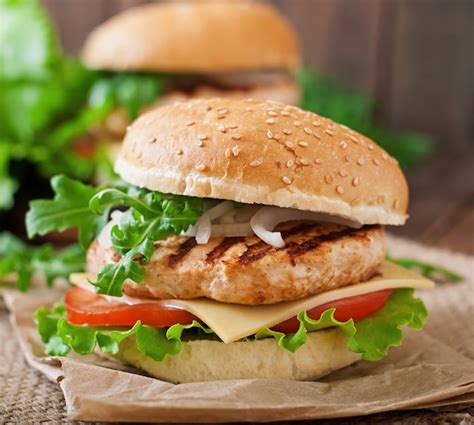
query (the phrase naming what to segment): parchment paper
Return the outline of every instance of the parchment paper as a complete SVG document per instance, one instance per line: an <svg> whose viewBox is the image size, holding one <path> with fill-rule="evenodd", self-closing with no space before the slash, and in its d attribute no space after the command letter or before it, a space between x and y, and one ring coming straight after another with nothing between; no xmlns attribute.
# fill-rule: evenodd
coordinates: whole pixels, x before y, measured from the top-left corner
<svg viewBox="0 0 474 425"><path fill-rule="evenodd" d="M44 356L43 348L31 318L34 311L39 305L50 305L62 296L64 285L52 291L36 288L26 295L6 290L4 294L6 303L11 312L11 320L27 361L50 379L59 382L67 403L68 415L71 419L90 421L161 422L207 422L262 421L331 418L361 415L398 409L426 408L455 404L474 403L474 291L473 272L474 262L472 257L432 249L399 239L390 238L389 250L392 255L418 258L449 267L465 275L466 283L438 285L433 292L417 292L425 301L430 312L428 324L422 332L408 331L402 347L392 349L389 356L382 361L373 363L364 361L332 374L318 382L297 382L278 380L248 380L174 385L145 376L112 360L95 355L83 357L73 354L65 358L49 358Z"/></svg>

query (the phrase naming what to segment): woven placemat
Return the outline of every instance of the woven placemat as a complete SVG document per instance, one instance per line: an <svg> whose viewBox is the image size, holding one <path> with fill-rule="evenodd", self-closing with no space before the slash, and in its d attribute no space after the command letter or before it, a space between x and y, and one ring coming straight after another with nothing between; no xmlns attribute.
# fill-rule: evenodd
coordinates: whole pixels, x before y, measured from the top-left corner
<svg viewBox="0 0 474 425"><path fill-rule="evenodd" d="M65 400L59 386L49 381L41 374L26 364L19 346L13 335L12 329L9 322L7 310L0 304L0 423L4 424L73 423L67 420ZM474 424L474 406L468 406L458 405L443 409L393 412L378 414L366 417L347 418L332 420L308 421L304 423L333 424L351 424L355 425L370 424L407 424L418 425L442 423L447 424ZM446 263L446 257L452 258L455 265L457 261L467 262L471 264L470 270L464 270L472 275L474 271L474 259L466 256L428 248L406 241L393 238L389 246L392 254L399 255L414 256L420 258L420 254L424 253L423 257L427 260L441 259L441 263ZM87 424L83 422L73 422L79 424Z"/></svg>

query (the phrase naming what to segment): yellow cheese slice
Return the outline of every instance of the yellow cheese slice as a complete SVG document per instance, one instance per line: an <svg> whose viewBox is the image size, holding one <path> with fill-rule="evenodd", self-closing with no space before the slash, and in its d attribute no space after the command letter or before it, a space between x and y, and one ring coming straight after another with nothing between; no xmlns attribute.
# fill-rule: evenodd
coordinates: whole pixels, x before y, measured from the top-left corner
<svg viewBox="0 0 474 425"><path fill-rule="evenodd" d="M301 312L334 300L355 296L386 289L405 288L430 289L435 285L431 281L411 271L389 262L384 262L379 269L381 276L374 278L369 281L340 288L297 300L268 305L251 306L247 305L228 304L204 298L189 300L146 300L146 302L155 302L160 304L185 310L195 315L210 327L226 344L251 335L265 327L270 327L294 316ZM71 283L91 290L91 286L86 278L93 280L93 276L89 276L85 274L71 274L70 279ZM143 302L145 300L123 296L121 300L131 304Z"/></svg>

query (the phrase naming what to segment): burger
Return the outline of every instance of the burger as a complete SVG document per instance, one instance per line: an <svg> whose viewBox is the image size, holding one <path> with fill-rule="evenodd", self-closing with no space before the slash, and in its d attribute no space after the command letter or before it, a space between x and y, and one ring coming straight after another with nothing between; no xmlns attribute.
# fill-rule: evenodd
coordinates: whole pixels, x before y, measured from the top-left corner
<svg viewBox="0 0 474 425"><path fill-rule="evenodd" d="M81 245L87 248L87 273L71 275L72 288L67 291L61 304L37 310L36 321L48 355L66 355L70 350L84 355L95 351L112 356L155 377L172 382L186 382L254 378L312 380L363 359L374 362L386 356L390 346L399 346L403 338L402 327L422 329L427 313L422 301L412 295L415 289L430 289L434 283L385 260L384 225L402 225L407 218L408 185L396 161L370 139L326 118L278 102L214 98L194 100L165 106L144 114L129 127L114 168L122 180L110 186L92 187L59 175L53 179L54 199L32 201L27 217L29 236L77 226Z"/></svg>
<svg viewBox="0 0 474 425"><path fill-rule="evenodd" d="M290 24L278 11L271 6L249 1L229 2L207 0L196 2L173 2L143 5L129 9L113 17L96 28L85 41L82 54L86 67L100 71L100 77L91 90L90 102L94 104L101 103L110 96L115 98L114 105L104 120L91 128L91 134L98 142L107 142L113 157L118 145L109 143L122 140L128 125L140 112L167 104L195 97L253 98L274 100L296 105L299 101L299 90L293 75L300 62L297 36Z"/></svg>

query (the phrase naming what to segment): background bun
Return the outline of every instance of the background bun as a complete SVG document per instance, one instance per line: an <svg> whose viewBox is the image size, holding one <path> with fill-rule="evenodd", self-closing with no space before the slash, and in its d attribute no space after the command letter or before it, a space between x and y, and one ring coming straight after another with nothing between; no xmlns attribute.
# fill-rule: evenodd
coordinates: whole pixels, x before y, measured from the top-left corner
<svg viewBox="0 0 474 425"><path fill-rule="evenodd" d="M240 201L323 212L352 219L360 223L403 224L407 218L408 191L406 181L396 161L368 138L330 120L295 107L268 101L221 99L198 99L156 109L142 116L128 129L115 169L124 180L134 185L167 193Z"/></svg>
<svg viewBox="0 0 474 425"><path fill-rule="evenodd" d="M237 342L226 344L217 341L203 340L188 341L183 343L181 352L177 356L167 357L164 361L159 362L143 355L137 349L134 337L128 338L121 343L119 352L117 356L123 362L134 366L157 378L175 383L238 379L262 379L266 378L300 380L314 380L333 371L349 365L360 359L360 355L349 351L347 347L347 336L338 329L331 329L309 333L307 342L293 354L279 348L274 339L267 339L251 342Z"/></svg>
<svg viewBox="0 0 474 425"><path fill-rule="evenodd" d="M199 2L174 2L158 4L150 4L129 9L113 17L95 29L86 40L83 52L84 60L89 67L114 70L130 70L176 72L196 72L209 73L261 69L294 69L299 65L300 57L296 34L286 19L272 7L252 2L229 2L201 1Z"/></svg>

